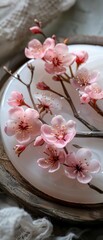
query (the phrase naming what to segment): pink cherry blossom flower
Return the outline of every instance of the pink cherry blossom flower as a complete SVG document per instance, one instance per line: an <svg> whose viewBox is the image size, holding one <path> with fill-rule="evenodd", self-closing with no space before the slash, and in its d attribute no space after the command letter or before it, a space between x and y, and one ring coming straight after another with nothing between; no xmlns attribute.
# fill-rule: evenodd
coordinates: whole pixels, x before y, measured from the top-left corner
<svg viewBox="0 0 103 240"><path fill-rule="evenodd" d="M13 148L15 151L15 152L18 156L19 157L22 152L26 149L26 146L24 145L17 145Z"/></svg>
<svg viewBox="0 0 103 240"><path fill-rule="evenodd" d="M102 88L96 83L94 83L89 86L85 87L85 89L84 89L86 94L88 94L89 98L97 100L102 99L103 99L103 92Z"/></svg>
<svg viewBox="0 0 103 240"><path fill-rule="evenodd" d="M46 169L48 169L48 173L49 172L51 173L56 171L61 167L59 166L65 162L65 154L64 150L60 150L56 148L55 147L50 145L46 145L45 151L44 152L46 156L41 158L37 160L38 165L43 168Z"/></svg>
<svg viewBox="0 0 103 240"><path fill-rule="evenodd" d="M50 97L44 94L39 94L41 95L37 94L37 96L35 93L35 103L37 99L37 101L36 106L39 112L40 113L44 113L44 115L48 113L50 113L52 116L53 112L55 112L60 111L62 107L59 100L51 96Z"/></svg>
<svg viewBox="0 0 103 240"><path fill-rule="evenodd" d="M94 158L92 158L92 153L89 149L83 148L80 149L76 152L78 153L72 153L68 154L66 160L66 164L64 164L68 166L64 167L65 168L65 172L66 176L72 179L76 179L81 183L85 184L89 183L92 179L94 174L99 172L101 167L100 166L100 162Z"/></svg>
<svg viewBox="0 0 103 240"><path fill-rule="evenodd" d="M66 68L71 65L74 61L75 60L75 56L74 55L69 53L68 51L68 47L64 44L61 43L57 44L54 48L50 49L49 49L45 52L44 59L46 63L45 64L45 69L48 73L53 74L61 74L66 72Z"/></svg>
<svg viewBox="0 0 103 240"><path fill-rule="evenodd" d="M42 81L43 82L38 82L36 85L37 89L44 90L50 90L50 88L46 83Z"/></svg>
<svg viewBox="0 0 103 240"><path fill-rule="evenodd" d="M35 39L31 40L28 44L28 48L25 48L25 53L26 57L31 59L32 58L37 58L35 59L39 58L43 58L46 51L50 48L54 48L55 44L55 43L54 39L50 38L48 38L44 41L43 45L39 40Z"/></svg>
<svg viewBox="0 0 103 240"><path fill-rule="evenodd" d="M75 57L76 55L76 60L75 60L78 65L79 65L86 62L88 59L88 53L85 51L80 51L78 52L74 52Z"/></svg>
<svg viewBox="0 0 103 240"><path fill-rule="evenodd" d="M82 89L87 86L97 81L98 80L99 72L95 71L90 71L87 69L83 67L83 68L78 69L75 76L71 81L71 84L75 87L79 89Z"/></svg>
<svg viewBox="0 0 103 240"><path fill-rule="evenodd" d="M29 141L38 134L40 133L41 123L41 121L37 118L39 118L39 114L36 110L32 109L29 109L29 108L24 111L25 110L21 107L14 107L16 108L12 108L9 110L9 114L10 118L7 122L5 128L5 133L9 136L13 136L14 134L18 142L22 143L22 144Z"/></svg>
<svg viewBox="0 0 103 240"><path fill-rule="evenodd" d="M58 116L53 117L51 122L51 126L47 125L48 124L43 124L41 128L41 134L44 140L47 144L52 144L50 145L54 144L56 148L62 148L66 146L67 144L68 143L73 139L76 133L76 123L72 120L70 120L66 122L64 118L60 115L56 115Z"/></svg>
<svg viewBox="0 0 103 240"><path fill-rule="evenodd" d="M14 90L11 94L10 98L8 100L8 104L13 107L18 106L26 105L25 104L23 94L19 92L15 91Z"/></svg>

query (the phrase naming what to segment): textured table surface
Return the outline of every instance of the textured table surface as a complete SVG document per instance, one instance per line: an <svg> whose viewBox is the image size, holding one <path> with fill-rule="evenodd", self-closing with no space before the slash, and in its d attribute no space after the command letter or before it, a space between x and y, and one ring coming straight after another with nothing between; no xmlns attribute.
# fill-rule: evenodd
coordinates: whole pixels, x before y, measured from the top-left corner
<svg viewBox="0 0 103 240"><path fill-rule="evenodd" d="M64 13L60 16L58 20L54 21L51 25L46 28L46 32L52 33L50 34L56 33L58 37L65 37L73 35L77 35L81 34L86 35L86 34L91 35L96 35L103 36L103 1L101 0L93 0L95 1L89 0L77 0L76 4L68 11ZM95 227L95 229L89 226L78 226L80 228L76 228L76 226L69 225L62 222L56 222L52 220L54 224L54 233L57 235L64 235L67 231L71 231L71 230L79 234L79 239L86 240L103 240L103 231L101 226ZM13 206L18 204L10 198L7 194L1 191L0 194L0 208L7 205ZM3 149L2 144L0 141L0 155L4 160L4 162L7 158ZM5 75L4 74L1 67L0 72L1 76ZM13 64L9 63L8 62L8 66ZM17 62L17 56L16 58L15 62L16 60ZM2 90L1 88L1 92L2 94ZM58 226L61 225L61 227Z"/></svg>

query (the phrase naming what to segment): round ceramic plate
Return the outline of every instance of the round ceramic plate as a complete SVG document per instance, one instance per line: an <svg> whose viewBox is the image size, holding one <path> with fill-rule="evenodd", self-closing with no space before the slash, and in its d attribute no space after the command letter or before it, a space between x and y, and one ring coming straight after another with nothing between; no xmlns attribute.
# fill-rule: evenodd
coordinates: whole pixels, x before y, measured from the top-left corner
<svg viewBox="0 0 103 240"><path fill-rule="evenodd" d="M12 77L5 91L2 99L1 110L0 117L1 115L1 131L2 137L6 152L10 160L19 173L30 183L36 188L45 194L53 198L67 203L84 204L97 204L103 202L103 194L99 193L95 189L91 189L87 184L83 184L79 183L75 180L71 180L66 177L62 168L58 171L51 174L47 172L47 170L40 168L37 163L37 159L41 157L43 152L43 147L38 147L34 148L32 144L23 152L19 158L15 154L13 148L16 143L15 137L9 137L5 134L4 129L6 122L8 119L8 111L10 107L7 102L8 98L9 98L12 91L17 91L21 92L24 96L27 103L31 104L28 93L27 89L17 80ZM58 97L58 95L54 93L46 92L46 96L47 100L51 99L55 102L53 112L54 115L61 114L66 120L71 119L75 120L77 124L77 132L87 132L87 134L93 129L99 129L102 133L103 129L103 117L96 112L91 106L87 105L81 105L78 94L73 87L65 83L65 86L70 94L74 106L75 106L79 119L77 119L70 104L67 104L66 100L62 97ZM100 173L96 174L91 182L92 185L102 190L103 190L103 162L102 158L103 152L103 137L96 137L91 138L86 136L84 137L75 137L70 147L74 150L77 146L89 148L92 150L93 154L97 156L97 157L101 163L102 168ZM40 98L44 95L44 91L39 90L35 87L38 81L43 81L48 84L53 91L56 91L62 95L64 94L63 90L58 82L52 80L52 76L44 70L44 65L43 61L39 60L32 60L28 62L35 66L35 70L33 80L31 87L34 100L37 104L38 95ZM103 89L103 49L101 46L83 45L71 45L69 48L69 52L84 50L89 53L89 59L86 63L85 66L91 70L99 70L100 74L99 82ZM25 83L26 83L30 80L31 74L26 62L17 72ZM49 123L52 117L50 114L46 114L43 118L45 122ZM103 105L101 100L98 107L103 111Z"/></svg>

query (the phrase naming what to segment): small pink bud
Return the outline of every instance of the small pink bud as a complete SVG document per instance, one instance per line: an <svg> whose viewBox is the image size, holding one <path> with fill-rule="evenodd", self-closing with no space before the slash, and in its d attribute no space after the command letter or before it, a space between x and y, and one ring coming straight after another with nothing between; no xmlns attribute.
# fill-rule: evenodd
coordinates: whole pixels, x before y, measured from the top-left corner
<svg viewBox="0 0 103 240"><path fill-rule="evenodd" d="M53 34L52 37L53 40L56 41L56 35Z"/></svg>
<svg viewBox="0 0 103 240"><path fill-rule="evenodd" d="M24 145L17 145L13 148L15 151L15 152L18 156L19 157L21 153L25 150L26 146Z"/></svg>
<svg viewBox="0 0 103 240"><path fill-rule="evenodd" d="M77 53L73 53L76 55L76 63L79 65L86 62L88 60L88 56L89 57L87 52L85 51L81 51Z"/></svg>
<svg viewBox="0 0 103 240"><path fill-rule="evenodd" d="M45 90L50 90L50 87L49 86L44 83L46 82L38 82L36 86L38 88L36 89Z"/></svg>
<svg viewBox="0 0 103 240"><path fill-rule="evenodd" d="M38 136L34 142L34 146L42 146L44 143L44 141L42 137L40 136Z"/></svg>
<svg viewBox="0 0 103 240"><path fill-rule="evenodd" d="M80 102L83 103L88 103L90 100L90 96L89 98L88 94L84 93L80 98Z"/></svg>
<svg viewBox="0 0 103 240"><path fill-rule="evenodd" d="M52 79L55 81L60 81L61 79L59 75L55 76L54 75Z"/></svg>
<svg viewBox="0 0 103 240"><path fill-rule="evenodd" d="M30 31L34 34L41 34L42 32L41 28L38 26L34 26L30 28Z"/></svg>

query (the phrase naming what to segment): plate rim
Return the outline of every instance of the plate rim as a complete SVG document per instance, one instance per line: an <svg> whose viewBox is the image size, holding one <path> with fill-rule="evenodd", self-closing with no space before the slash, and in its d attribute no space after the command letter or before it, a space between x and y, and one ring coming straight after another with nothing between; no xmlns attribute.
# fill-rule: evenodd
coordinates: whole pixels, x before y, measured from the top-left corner
<svg viewBox="0 0 103 240"><path fill-rule="evenodd" d="M103 46L103 37L94 37L96 38L96 42L94 41L95 42L91 44L90 41L92 41L93 37L94 36L90 37L88 35L88 42L87 44L87 39L86 39L82 40L84 41L83 43L79 42L80 43L76 42L72 42L74 43L71 42L75 40L72 40L72 37L71 40L70 45L75 44L85 44L94 45ZM103 203L101 207L101 203L97 204L89 204L93 206L92 211L94 211L96 206L96 214L98 211L98 214L97 215L99 215L100 214L99 220L103 220L103 212L101 217L101 215L100 212L101 214L101 208L103 205ZM86 222L90 221L89 222L93 221L94 223L94 221L98 220L98 216L97 217L97 218L96 220L96 216L94 220L93 217L91 220L91 217L88 217L88 219L84 219L84 223L86 220ZM67 218L62 216L63 219L71 221L71 220L74 221L77 219L73 220L72 216L69 217L69 219L65 219ZM60 217L58 211L57 212L56 217ZM51 213L51 212L48 208L47 210L50 215L51 215ZM83 222L83 219L79 220L81 219L79 219L76 221L81 221ZM88 207L87 205L86 212L88 208ZM82 34L82 39L83 39L83 35ZM82 205L85 207L85 204ZM73 209L76 209L76 208L74 208L74 205L73 208ZM91 213L90 209L89 207L89 210ZM78 208L79 210L78 206L77 207L77 210ZM99 43L100 41L101 43L101 44ZM79 203L75 204L78 205L78 204ZM52 215L56 215L54 214L52 214ZM77 35L76 38L77 40ZM31 185L30 182L29 184ZM61 206L60 203L59 205ZM79 205L81 205L80 203ZM24 180L25 182L25 179ZM98 205L100 206L97 206Z"/></svg>

